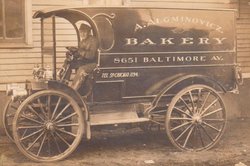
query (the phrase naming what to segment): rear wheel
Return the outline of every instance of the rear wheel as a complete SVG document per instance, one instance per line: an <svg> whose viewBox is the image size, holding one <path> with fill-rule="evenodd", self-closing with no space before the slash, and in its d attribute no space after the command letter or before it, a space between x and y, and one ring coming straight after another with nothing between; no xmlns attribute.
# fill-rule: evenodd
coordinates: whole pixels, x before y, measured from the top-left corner
<svg viewBox="0 0 250 166"><path fill-rule="evenodd" d="M226 112L224 104L222 99L218 93L213 89L205 85L192 85L185 88L178 93L176 95L172 100L169 106L166 118L166 131L169 138L173 145L182 150L199 151L211 148L217 143L223 134L225 129L226 121Z"/></svg>
<svg viewBox="0 0 250 166"><path fill-rule="evenodd" d="M44 90L36 93L27 98L19 107L13 121L13 133L15 142L23 154L29 158L35 161L44 162L48 162L55 161L63 159L72 153L76 148L81 141L84 129L83 117L82 112L78 105L73 98L66 94L62 92L54 90Z"/></svg>
<svg viewBox="0 0 250 166"><path fill-rule="evenodd" d="M5 132L9 139L14 142L12 130L12 125L14 117L14 116L20 104L20 102L19 101L13 102L10 98L7 102L7 103L3 111L3 126L5 130Z"/></svg>

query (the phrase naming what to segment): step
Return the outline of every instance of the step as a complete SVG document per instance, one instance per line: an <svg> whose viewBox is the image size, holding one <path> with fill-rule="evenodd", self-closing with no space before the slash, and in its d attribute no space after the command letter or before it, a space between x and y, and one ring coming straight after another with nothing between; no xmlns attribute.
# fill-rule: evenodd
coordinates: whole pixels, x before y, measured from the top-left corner
<svg viewBox="0 0 250 166"><path fill-rule="evenodd" d="M114 104L112 105L104 105L92 107L92 109L90 112L90 123L92 126L97 125L102 125L117 124L136 123L145 122L150 120L148 118L144 118L138 117L138 115L137 111L139 107L138 108L138 104Z"/></svg>
<svg viewBox="0 0 250 166"><path fill-rule="evenodd" d="M96 114L90 114L90 124L93 125L101 125L116 124L127 123L131 123L142 122L149 121L149 119L147 118L139 118L137 114L134 110L118 111L110 110L106 110L106 112L94 113Z"/></svg>
<svg viewBox="0 0 250 166"><path fill-rule="evenodd" d="M100 122L96 121L91 121L91 126L104 125L120 124L123 124L136 123L148 122L150 120L147 118L136 118L134 119L118 119L103 121L98 121Z"/></svg>

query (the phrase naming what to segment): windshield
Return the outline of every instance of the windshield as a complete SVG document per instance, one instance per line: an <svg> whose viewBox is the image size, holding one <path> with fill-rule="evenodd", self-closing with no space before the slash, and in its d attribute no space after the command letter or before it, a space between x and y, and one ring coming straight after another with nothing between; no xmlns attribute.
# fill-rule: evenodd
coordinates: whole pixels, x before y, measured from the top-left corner
<svg viewBox="0 0 250 166"><path fill-rule="evenodd" d="M41 30L41 41L42 57L41 61L42 67L46 67L50 66L53 70L56 70L63 62L65 58L65 52L68 50L64 47L71 46L78 46L78 40L77 33L75 30L74 26L66 20L62 18L58 17L52 17L48 18L42 20L43 24Z"/></svg>

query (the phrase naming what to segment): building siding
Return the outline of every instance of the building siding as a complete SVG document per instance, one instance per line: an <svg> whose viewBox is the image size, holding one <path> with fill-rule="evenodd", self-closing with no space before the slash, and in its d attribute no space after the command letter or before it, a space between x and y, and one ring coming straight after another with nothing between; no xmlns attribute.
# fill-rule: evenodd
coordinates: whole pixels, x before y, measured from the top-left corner
<svg viewBox="0 0 250 166"><path fill-rule="evenodd" d="M33 42L31 48L5 49L0 49L0 90L4 90L7 83L18 82L23 82L27 79L32 79L32 70L35 64L41 64L41 41L40 32L41 34L40 25L40 20L36 19L32 19L32 38ZM60 18L57 22L57 26L59 30L57 32L58 36L57 37L57 41L59 56L58 62L62 62L63 60L65 50L64 46L71 45L75 45L76 39L75 32L70 24ZM55 0L51 1L45 0L32 0L32 14L39 10L50 7L75 6L80 6L84 5L84 0L70 0L72 1L65 0ZM51 58L47 57L44 62L49 64L51 62ZM49 22L45 29L48 27L50 30ZM51 37L48 32L47 39Z"/></svg>
<svg viewBox="0 0 250 166"><path fill-rule="evenodd" d="M237 54L238 52L237 56L238 62L242 68L243 72L246 73L250 73L250 1L248 0L239 0L239 15L237 21ZM249 74L246 76L249 77Z"/></svg>

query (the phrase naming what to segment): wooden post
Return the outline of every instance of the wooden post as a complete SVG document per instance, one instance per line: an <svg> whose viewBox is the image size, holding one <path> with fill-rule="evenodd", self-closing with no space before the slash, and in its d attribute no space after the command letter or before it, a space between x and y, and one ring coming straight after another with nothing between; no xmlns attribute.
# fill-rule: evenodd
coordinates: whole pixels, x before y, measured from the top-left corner
<svg viewBox="0 0 250 166"><path fill-rule="evenodd" d="M41 67L44 68L44 20L45 19L41 18Z"/></svg>
<svg viewBox="0 0 250 166"><path fill-rule="evenodd" d="M56 23L55 16L52 17L53 32L53 79L56 80Z"/></svg>

